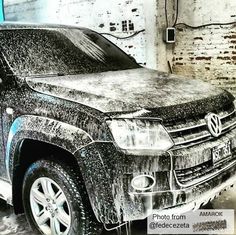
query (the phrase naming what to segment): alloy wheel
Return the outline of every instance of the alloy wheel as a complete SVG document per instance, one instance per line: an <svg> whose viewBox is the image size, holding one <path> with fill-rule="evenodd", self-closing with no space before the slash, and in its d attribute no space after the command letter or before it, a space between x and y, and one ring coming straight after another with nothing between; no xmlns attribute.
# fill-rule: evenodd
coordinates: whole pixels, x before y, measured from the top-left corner
<svg viewBox="0 0 236 235"><path fill-rule="evenodd" d="M71 225L71 213L68 201L62 189L56 182L49 178L45 177L41 177L36 180L33 184L30 190L30 204L32 213L35 221L38 226L42 232L46 235L67 235L70 229Z"/></svg>

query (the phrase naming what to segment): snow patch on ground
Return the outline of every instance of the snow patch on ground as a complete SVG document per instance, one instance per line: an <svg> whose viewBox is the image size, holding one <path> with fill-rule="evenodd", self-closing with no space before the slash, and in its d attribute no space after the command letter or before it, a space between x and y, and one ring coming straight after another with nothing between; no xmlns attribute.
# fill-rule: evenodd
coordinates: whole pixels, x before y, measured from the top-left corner
<svg viewBox="0 0 236 235"><path fill-rule="evenodd" d="M12 215L2 217L1 219L0 226L0 234L3 235L22 234L27 235L31 235L36 234L32 232L27 223L24 216L23 215L17 216L13 214L10 214Z"/></svg>

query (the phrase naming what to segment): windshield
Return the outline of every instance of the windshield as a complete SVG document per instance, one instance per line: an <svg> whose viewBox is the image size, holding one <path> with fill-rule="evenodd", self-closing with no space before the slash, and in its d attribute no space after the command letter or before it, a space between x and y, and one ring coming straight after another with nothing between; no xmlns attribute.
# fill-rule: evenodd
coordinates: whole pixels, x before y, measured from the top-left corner
<svg viewBox="0 0 236 235"><path fill-rule="evenodd" d="M84 74L120 70L131 69L140 67L135 61L117 47L102 36L88 29L65 28L51 28L49 29L24 29L4 30L0 31L0 46L3 54L10 66L14 74L29 76L54 74Z"/></svg>

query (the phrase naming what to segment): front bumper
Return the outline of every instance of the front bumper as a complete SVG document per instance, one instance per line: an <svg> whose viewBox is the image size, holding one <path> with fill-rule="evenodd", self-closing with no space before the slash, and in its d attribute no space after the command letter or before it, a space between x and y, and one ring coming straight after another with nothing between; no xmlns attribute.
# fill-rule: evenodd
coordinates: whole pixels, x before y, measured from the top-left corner
<svg viewBox="0 0 236 235"><path fill-rule="evenodd" d="M223 190L233 185L236 180L236 129L217 139L193 146L188 148L155 155L149 154L141 156L118 151L113 143L108 142L104 143L100 142L95 142L81 149L75 153L81 169L92 207L97 218L101 222L107 224L113 224L128 221L144 219L151 213L153 209L165 212L170 211L181 213L198 208L212 199ZM211 173L206 175L193 183L181 184L176 175L176 171L191 167L202 163L211 161L211 153L210 149L218 144L230 140L232 148L232 154L222 166L220 165L216 170L213 166ZM155 178L157 183L152 190L139 192L131 187L131 181L136 175L146 174L151 175Z"/></svg>
<svg viewBox="0 0 236 235"><path fill-rule="evenodd" d="M228 170L223 171L217 175L205 181L193 186L184 188L180 190L175 190L162 192L142 193L135 193L131 196L141 203L145 198L145 203L142 205L146 205L143 209L143 214L140 213L138 219L144 219L152 213L152 210L157 210L161 213L184 213L188 211L195 210L206 204L210 201L216 197L223 191L233 186L236 181L236 160L226 169ZM136 220L138 215L134 213L132 220ZM130 214L128 214L127 219L130 220ZM165 200L162 199L165 198Z"/></svg>

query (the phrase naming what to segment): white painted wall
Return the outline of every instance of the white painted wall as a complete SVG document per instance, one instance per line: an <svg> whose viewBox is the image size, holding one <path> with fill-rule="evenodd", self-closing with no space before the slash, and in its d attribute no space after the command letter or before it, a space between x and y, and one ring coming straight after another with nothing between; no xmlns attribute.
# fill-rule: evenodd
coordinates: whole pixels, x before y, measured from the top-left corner
<svg viewBox="0 0 236 235"><path fill-rule="evenodd" d="M189 1L183 0L179 0L179 22L185 22L192 25L199 25L204 24L210 22L227 22L231 21L235 19L236 21L236 1L234 0L187 0Z"/></svg>

